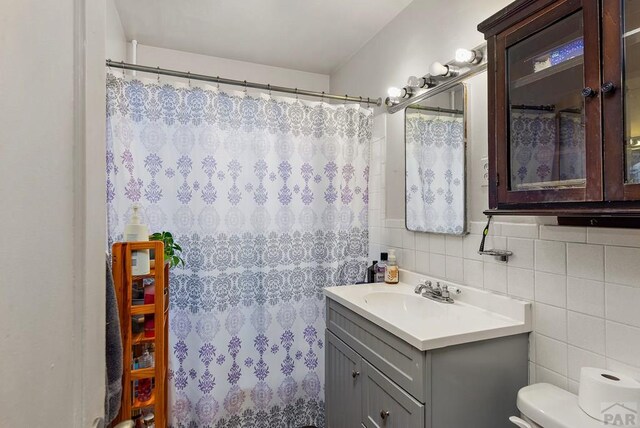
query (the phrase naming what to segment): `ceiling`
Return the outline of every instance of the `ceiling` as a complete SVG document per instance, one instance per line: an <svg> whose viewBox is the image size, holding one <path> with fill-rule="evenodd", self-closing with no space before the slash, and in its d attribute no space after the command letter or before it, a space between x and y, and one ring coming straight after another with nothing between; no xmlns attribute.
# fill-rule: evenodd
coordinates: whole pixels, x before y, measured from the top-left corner
<svg viewBox="0 0 640 428"><path fill-rule="evenodd" d="M170 0L115 0L127 39L135 39L142 44L317 73L328 74L342 65L413 0L190 0L186 1Z"/></svg>

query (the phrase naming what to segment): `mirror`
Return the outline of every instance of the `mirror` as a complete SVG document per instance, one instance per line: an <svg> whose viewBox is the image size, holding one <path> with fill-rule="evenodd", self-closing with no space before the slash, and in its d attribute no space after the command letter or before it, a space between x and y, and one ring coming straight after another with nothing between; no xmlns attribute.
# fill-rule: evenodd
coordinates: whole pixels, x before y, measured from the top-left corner
<svg viewBox="0 0 640 428"><path fill-rule="evenodd" d="M461 83L408 106L405 110L405 214L406 228L411 231L458 235L466 233L466 100L466 86Z"/></svg>

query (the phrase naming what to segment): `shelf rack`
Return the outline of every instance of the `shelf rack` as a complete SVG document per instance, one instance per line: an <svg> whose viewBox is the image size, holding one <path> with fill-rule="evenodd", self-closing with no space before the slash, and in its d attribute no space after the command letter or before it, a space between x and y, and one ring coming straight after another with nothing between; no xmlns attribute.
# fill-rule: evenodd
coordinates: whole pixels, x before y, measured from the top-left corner
<svg viewBox="0 0 640 428"><path fill-rule="evenodd" d="M146 241L144 242L135 242L115 243L112 248L112 266L115 288L118 301L123 349L123 389L120 413L114 424L130 419L144 409L154 412L155 418L155 427L166 428L167 400L168 332L168 310L169 265L164 263L164 244L160 241ZM133 351L135 346L152 342L155 346L154 367L133 369ZM147 279L152 279L155 286L154 304L133 305L133 285ZM147 250L154 253L150 273L143 275L132 275L132 252ZM154 337L147 337L144 332L132 333L132 317L140 315L154 315ZM134 394L133 383L141 379L153 379L153 387L150 399L141 403Z"/></svg>

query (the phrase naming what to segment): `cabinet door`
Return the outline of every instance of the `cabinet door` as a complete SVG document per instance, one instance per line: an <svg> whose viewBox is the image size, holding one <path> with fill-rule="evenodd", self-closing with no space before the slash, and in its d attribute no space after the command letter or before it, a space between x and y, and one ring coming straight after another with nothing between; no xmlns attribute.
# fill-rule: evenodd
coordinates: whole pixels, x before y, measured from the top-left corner
<svg viewBox="0 0 640 428"><path fill-rule="evenodd" d="M326 335L326 388L325 393L326 399L327 428L353 428L361 425L361 370L362 359L356 352L327 330Z"/></svg>
<svg viewBox="0 0 640 428"><path fill-rule="evenodd" d="M497 35L496 40L496 125L496 151L493 177L496 181L497 205L507 205L558 202L602 201L602 160L600 88L600 15L597 0L564 0L555 3Z"/></svg>
<svg viewBox="0 0 640 428"><path fill-rule="evenodd" d="M605 0L603 4L603 84L602 82L605 145L605 199L610 201L633 200L640 200L640 3L636 0Z"/></svg>
<svg viewBox="0 0 640 428"><path fill-rule="evenodd" d="M363 359L362 410L362 418L366 427L371 428L420 428L424 427L425 414L423 405L417 401L371 365Z"/></svg>

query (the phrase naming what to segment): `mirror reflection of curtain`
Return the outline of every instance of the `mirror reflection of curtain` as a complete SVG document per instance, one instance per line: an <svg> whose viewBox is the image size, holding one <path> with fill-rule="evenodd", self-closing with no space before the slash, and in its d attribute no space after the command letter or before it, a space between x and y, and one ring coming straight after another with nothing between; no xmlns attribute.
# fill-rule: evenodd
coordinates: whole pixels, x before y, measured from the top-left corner
<svg viewBox="0 0 640 428"><path fill-rule="evenodd" d="M528 184L564 180L584 179L585 175L585 160L584 119L582 113L564 112L552 112L529 109L511 110L511 183L514 188L524 187Z"/></svg>
<svg viewBox="0 0 640 428"><path fill-rule="evenodd" d="M516 188L520 185L554 180L558 170L554 168L556 153L556 113L534 110L512 110L511 115L511 183Z"/></svg>
<svg viewBox="0 0 640 428"><path fill-rule="evenodd" d="M438 233L461 234L465 231L465 188L464 123L462 115L439 115L420 113L406 113L406 207L407 211L406 220L408 230Z"/></svg>
<svg viewBox="0 0 640 428"><path fill-rule="evenodd" d="M586 177L585 129L584 115L580 113L564 112L559 112L560 145L559 168L559 180L566 180L581 179Z"/></svg>

